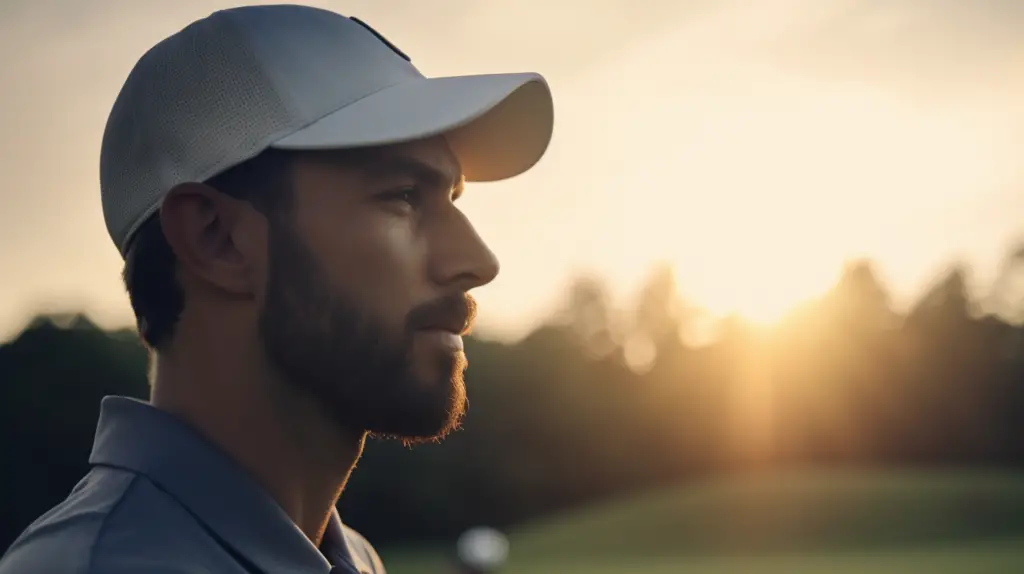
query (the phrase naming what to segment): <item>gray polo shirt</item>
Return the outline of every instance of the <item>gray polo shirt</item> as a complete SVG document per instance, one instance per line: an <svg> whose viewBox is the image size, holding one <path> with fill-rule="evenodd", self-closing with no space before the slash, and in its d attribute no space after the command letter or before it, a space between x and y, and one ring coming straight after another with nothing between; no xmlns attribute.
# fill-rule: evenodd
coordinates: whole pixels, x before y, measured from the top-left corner
<svg viewBox="0 0 1024 574"><path fill-rule="evenodd" d="M342 524L335 510L320 548L315 547L264 489L224 453L177 418L140 401L122 397L104 398L90 461L92 468L65 500L32 523L0 560L0 574L329 574L383 574L384 569L377 554L363 537Z"/></svg>

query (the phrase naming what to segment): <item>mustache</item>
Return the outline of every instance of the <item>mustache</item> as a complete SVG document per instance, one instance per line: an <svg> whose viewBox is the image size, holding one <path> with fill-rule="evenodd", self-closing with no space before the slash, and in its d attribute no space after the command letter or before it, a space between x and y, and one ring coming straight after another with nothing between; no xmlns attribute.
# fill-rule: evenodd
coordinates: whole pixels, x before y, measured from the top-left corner
<svg viewBox="0 0 1024 574"><path fill-rule="evenodd" d="M474 298L467 293L457 293L444 296L416 307L409 313L407 322L410 330L431 329L439 329L452 331L464 335L469 334L477 316L477 304Z"/></svg>

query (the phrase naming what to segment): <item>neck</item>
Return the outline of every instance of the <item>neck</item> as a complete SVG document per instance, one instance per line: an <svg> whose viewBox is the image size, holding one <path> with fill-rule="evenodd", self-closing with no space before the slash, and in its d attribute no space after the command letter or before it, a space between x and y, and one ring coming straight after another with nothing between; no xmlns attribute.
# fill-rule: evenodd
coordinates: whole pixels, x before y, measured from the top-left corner
<svg viewBox="0 0 1024 574"><path fill-rule="evenodd" d="M324 415L314 400L271 375L269 368L259 368L261 360L226 361L226 357L250 355L246 353L230 353L226 346L201 343L186 349L178 347L156 360L151 404L183 419L230 456L262 485L313 543L319 547L327 521L362 450L364 435L344 432Z"/></svg>

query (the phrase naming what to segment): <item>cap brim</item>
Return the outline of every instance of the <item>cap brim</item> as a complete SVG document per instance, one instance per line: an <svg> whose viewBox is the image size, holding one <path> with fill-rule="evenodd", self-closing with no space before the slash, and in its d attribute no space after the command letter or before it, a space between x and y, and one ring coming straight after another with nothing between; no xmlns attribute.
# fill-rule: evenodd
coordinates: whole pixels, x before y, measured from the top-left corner
<svg viewBox="0 0 1024 574"><path fill-rule="evenodd" d="M353 148L395 144L444 134L461 164L467 181L494 181L513 177L529 169L541 159L550 142L553 126L553 101L548 85L541 75L524 73L416 79L386 88L342 108L273 144L274 148L300 150Z"/></svg>

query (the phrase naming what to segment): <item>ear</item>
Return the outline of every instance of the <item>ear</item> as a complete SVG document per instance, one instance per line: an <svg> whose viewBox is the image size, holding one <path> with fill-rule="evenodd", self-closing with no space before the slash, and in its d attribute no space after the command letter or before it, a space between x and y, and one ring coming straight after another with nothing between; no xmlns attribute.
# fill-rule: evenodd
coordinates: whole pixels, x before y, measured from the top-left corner
<svg viewBox="0 0 1024 574"><path fill-rule="evenodd" d="M173 188L164 199L159 215L165 236L179 263L181 269L220 291L239 297L251 297L258 288L257 280L262 264L256 244L259 231L253 228L259 225L254 209L245 202L231 198L204 184L198 183L186 183Z"/></svg>

